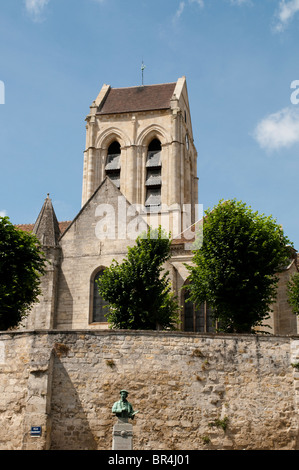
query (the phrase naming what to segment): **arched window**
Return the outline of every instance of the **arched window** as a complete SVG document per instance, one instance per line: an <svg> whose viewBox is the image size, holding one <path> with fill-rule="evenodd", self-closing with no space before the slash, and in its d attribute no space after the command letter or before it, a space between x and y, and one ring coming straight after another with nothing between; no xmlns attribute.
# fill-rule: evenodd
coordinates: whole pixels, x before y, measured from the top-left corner
<svg viewBox="0 0 299 470"><path fill-rule="evenodd" d="M189 295L188 290L184 288L183 291L183 331L190 332L215 332L215 327L212 320L212 312L206 303L201 304L199 308L190 300L188 300Z"/></svg>
<svg viewBox="0 0 299 470"><path fill-rule="evenodd" d="M105 316L108 312L107 308L105 308L109 303L104 300L100 295L98 289L97 281L103 273L103 269L98 272L97 272L92 281L92 322L107 322L107 320Z"/></svg>
<svg viewBox="0 0 299 470"><path fill-rule="evenodd" d="M161 188L162 184L161 173L161 142L157 139L153 139L149 145L148 150L146 166L146 197L145 206L149 208L152 207L159 207L161 204Z"/></svg>
<svg viewBox="0 0 299 470"><path fill-rule="evenodd" d="M106 164L105 168L106 174L113 182L119 189L120 187L120 173L121 167L120 163L121 151L120 144L116 141L114 141L108 148Z"/></svg>

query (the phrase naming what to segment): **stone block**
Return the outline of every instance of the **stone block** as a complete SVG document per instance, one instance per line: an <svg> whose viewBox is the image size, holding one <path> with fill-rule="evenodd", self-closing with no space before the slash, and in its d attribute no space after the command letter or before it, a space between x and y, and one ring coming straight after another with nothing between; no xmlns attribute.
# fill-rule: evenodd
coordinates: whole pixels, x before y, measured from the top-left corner
<svg viewBox="0 0 299 470"><path fill-rule="evenodd" d="M133 449L133 428L132 424L126 422L122 422L119 420L113 427L113 437L112 450L117 450L128 451Z"/></svg>

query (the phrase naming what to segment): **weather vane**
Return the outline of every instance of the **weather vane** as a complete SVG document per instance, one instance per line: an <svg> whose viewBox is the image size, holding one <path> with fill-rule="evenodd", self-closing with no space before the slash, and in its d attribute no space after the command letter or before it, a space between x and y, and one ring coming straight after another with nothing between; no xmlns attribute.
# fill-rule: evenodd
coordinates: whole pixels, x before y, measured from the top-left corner
<svg viewBox="0 0 299 470"><path fill-rule="evenodd" d="M142 87L144 84L144 71L146 67L144 64L143 59L142 62L141 68L142 74Z"/></svg>

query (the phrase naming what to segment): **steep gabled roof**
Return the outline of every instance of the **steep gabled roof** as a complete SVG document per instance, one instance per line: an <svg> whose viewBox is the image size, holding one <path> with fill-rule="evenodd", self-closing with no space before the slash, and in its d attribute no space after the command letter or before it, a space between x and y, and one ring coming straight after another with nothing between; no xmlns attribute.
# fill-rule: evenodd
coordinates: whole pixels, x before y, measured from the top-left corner
<svg viewBox="0 0 299 470"><path fill-rule="evenodd" d="M105 98L104 102L100 104L97 114L103 115L108 114L116 114L130 112L145 111L166 109L170 109L170 101L173 95L177 83L167 83L163 84L142 86L121 88L110 88Z"/></svg>

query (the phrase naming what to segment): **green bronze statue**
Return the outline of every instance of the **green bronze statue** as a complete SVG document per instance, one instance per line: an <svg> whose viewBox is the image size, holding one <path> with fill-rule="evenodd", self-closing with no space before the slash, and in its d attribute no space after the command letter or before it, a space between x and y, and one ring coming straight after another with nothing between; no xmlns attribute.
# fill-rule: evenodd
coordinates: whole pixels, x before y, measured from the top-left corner
<svg viewBox="0 0 299 470"><path fill-rule="evenodd" d="M121 398L119 401L115 402L112 408L112 413L114 413L117 417L122 419L126 419L131 418L129 419L134 419L135 414L139 413L138 412L138 411L134 412L132 405L127 401L128 392L125 390L121 390L120 392Z"/></svg>

